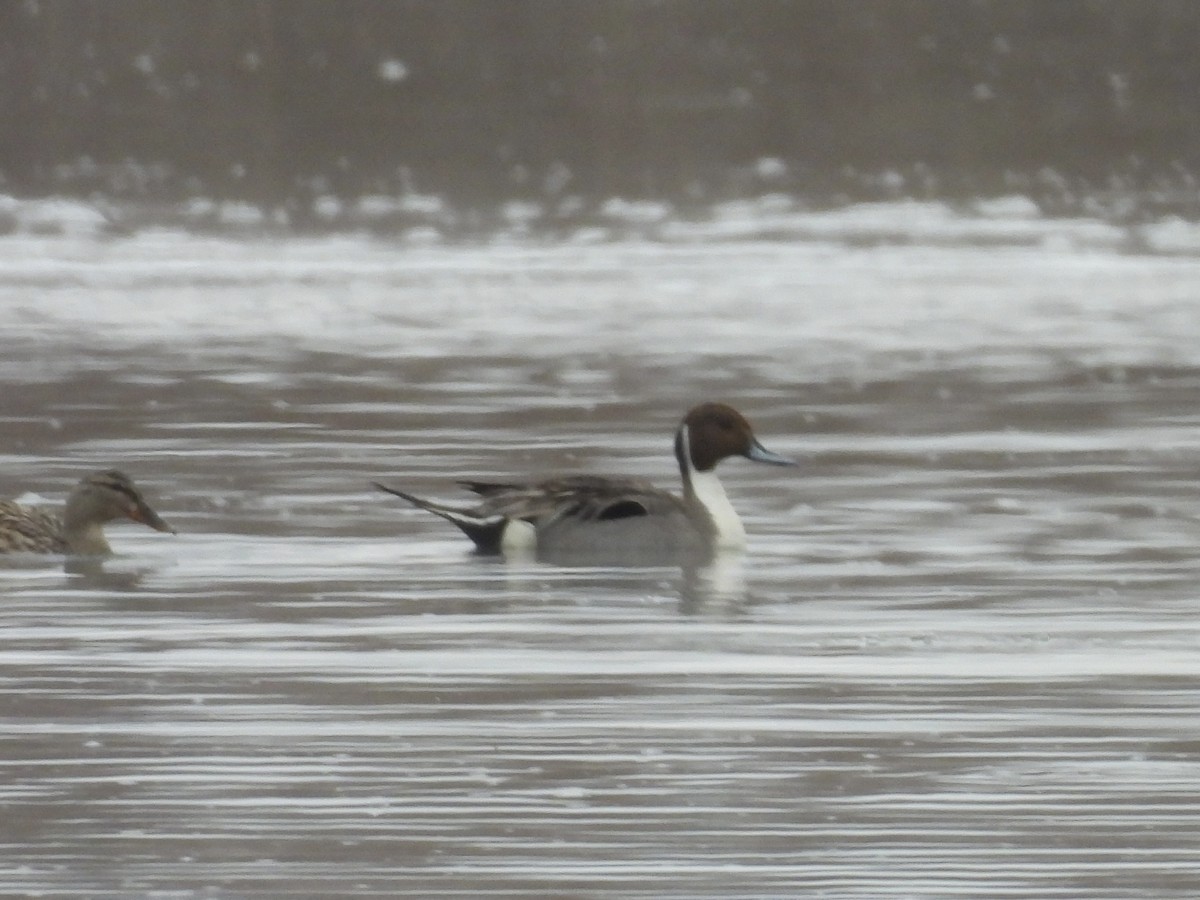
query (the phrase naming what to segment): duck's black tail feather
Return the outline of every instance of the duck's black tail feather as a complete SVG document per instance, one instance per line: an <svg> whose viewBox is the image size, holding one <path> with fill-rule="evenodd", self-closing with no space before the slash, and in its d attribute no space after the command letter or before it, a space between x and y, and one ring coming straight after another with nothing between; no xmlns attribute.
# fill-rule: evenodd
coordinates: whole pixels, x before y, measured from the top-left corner
<svg viewBox="0 0 1200 900"><path fill-rule="evenodd" d="M501 552L501 540L508 520L499 516L483 517L474 508L453 506L426 500L373 480L372 485L380 490L398 497L421 509L432 513L451 522L470 538L480 553L489 554L497 554Z"/></svg>

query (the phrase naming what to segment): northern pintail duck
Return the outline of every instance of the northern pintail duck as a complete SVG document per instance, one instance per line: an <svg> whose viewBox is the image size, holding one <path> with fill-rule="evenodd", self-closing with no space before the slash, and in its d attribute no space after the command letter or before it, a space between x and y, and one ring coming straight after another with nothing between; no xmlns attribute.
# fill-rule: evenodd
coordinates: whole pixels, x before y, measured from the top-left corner
<svg viewBox="0 0 1200 900"><path fill-rule="evenodd" d="M534 552L543 557L594 555L640 558L702 553L745 546L745 529L715 473L716 465L732 455L775 465L794 465L793 461L766 450L755 437L748 421L731 406L707 401L689 410L676 431L674 446L684 489L681 497L639 479L575 475L527 483L466 481L457 482L482 498L471 505L454 505L425 500L375 481L375 486L456 524L484 554Z"/></svg>
<svg viewBox="0 0 1200 900"><path fill-rule="evenodd" d="M92 474L82 479L69 495L61 516L39 507L30 507L11 501L0 501L0 553L59 553L77 555L106 555L112 552L103 532L103 525L115 519L126 518L146 525L158 531L174 533L173 529L152 509L128 476L115 469Z"/></svg>

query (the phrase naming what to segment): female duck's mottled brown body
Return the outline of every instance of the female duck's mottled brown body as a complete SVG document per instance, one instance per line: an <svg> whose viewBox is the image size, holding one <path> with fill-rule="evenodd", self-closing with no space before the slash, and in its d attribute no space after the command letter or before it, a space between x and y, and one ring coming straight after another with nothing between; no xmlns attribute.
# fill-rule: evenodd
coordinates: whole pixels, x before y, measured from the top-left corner
<svg viewBox="0 0 1200 900"><path fill-rule="evenodd" d="M92 474L82 479L69 496L61 516L41 508L25 506L12 501L0 501L0 553L54 553L78 555L105 555L112 552L103 533L103 525L115 519L126 518L160 531L174 533L173 529L151 508L129 477L115 469Z"/></svg>

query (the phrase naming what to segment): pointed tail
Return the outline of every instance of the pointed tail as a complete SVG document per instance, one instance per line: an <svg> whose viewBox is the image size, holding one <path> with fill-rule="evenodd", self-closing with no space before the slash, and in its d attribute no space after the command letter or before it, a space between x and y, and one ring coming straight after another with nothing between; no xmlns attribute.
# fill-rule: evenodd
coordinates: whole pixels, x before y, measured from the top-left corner
<svg viewBox="0 0 1200 900"><path fill-rule="evenodd" d="M502 536L508 520L498 516L486 517L480 516L476 510L468 507L457 507L426 500L379 482L371 481L372 485L382 491L401 498L420 509L430 512L451 522L472 540L479 552L489 554L499 553Z"/></svg>

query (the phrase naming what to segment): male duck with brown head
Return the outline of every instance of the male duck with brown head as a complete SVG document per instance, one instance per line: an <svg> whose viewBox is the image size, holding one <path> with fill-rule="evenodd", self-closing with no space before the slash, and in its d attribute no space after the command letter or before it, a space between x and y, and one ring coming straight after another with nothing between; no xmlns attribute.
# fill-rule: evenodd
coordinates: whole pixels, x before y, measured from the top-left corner
<svg viewBox="0 0 1200 900"><path fill-rule="evenodd" d="M376 482L375 486L454 523L472 540L481 554L535 553L544 558L592 558L646 560L683 556L694 557L745 546L745 530L714 471L719 462L733 455L772 465L794 465L793 461L766 450L756 438L748 421L736 409L721 403L707 402L690 409L675 433L675 453L684 486L681 497L639 479L577 475L524 483L471 481L458 482L482 498L472 505L453 505L425 500Z"/></svg>
<svg viewBox="0 0 1200 900"><path fill-rule="evenodd" d="M107 555L112 552L103 532L103 525L113 520L125 518L144 524L158 531L174 533L173 529L152 509L128 476L115 469L92 474L82 479L69 495L62 516L40 508L26 506L10 501L0 501L0 553L55 553L77 555Z"/></svg>

